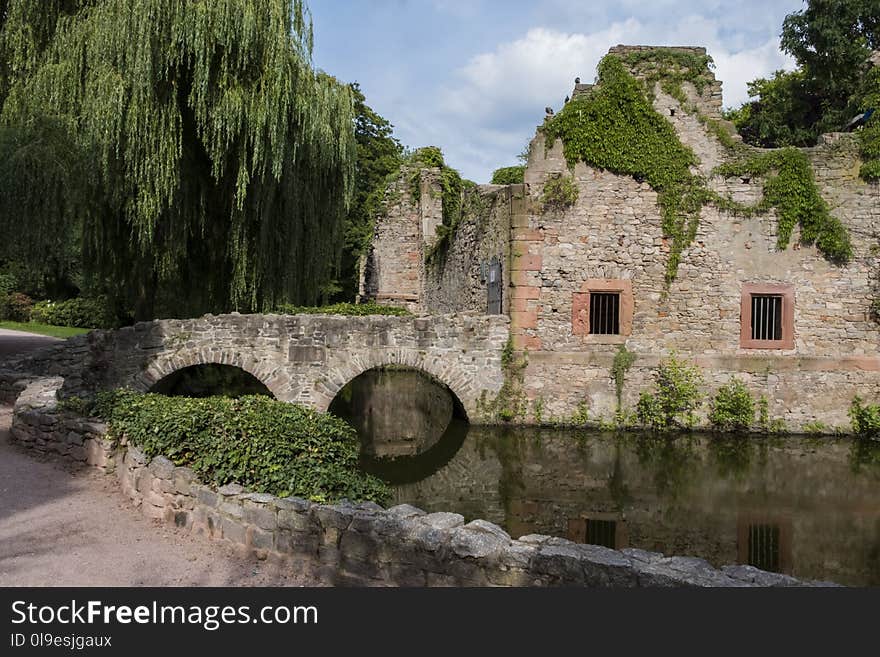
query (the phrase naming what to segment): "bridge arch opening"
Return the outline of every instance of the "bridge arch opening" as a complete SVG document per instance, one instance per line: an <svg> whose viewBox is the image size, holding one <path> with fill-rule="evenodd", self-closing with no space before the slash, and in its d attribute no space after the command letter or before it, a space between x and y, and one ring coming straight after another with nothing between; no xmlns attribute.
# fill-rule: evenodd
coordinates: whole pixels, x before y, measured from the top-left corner
<svg viewBox="0 0 880 657"><path fill-rule="evenodd" d="M259 395L275 397L266 385L252 374L241 368L233 365L208 363L193 365L176 370L166 375L150 387L149 392L170 396L178 396L200 398L214 396L223 396L236 398L251 395Z"/></svg>
<svg viewBox="0 0 880 657"><path fill-rule="evenodd" d="M400 366L382 366L369 369L355 377L337 393L327 410L349 422L356 430L361 440L363 456L368 459L395 460L417 457L433 450L452 434L459 435L468 422L466 411L461 401L449 386L420 369Z"/></svg>

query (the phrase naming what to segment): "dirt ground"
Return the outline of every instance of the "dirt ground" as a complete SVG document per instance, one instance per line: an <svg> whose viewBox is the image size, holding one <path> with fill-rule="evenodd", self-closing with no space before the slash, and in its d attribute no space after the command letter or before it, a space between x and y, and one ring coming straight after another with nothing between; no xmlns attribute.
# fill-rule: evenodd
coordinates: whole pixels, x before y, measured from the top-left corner
<svg viewBox="0 0 880 657"><path fill-rule="evenodd" d="M78 468L52 457L39 457L9 442L11 407L0 407L0 586L307 586L313 584L282 566L241 556L225 545L200 537L194 537L170 525L144 518L119 491L115 476L102 474L90 468Z"/></svg>

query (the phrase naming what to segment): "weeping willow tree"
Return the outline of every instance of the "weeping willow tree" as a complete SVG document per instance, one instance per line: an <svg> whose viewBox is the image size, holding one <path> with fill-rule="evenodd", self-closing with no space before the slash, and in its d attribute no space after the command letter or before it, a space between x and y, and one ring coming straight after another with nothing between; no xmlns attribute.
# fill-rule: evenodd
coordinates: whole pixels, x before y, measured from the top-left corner
<svg viewBox="0 0 880 657"><path fill-rule="evenodd" d="M353 103L350 89L312 67L312 23L302 0L0 0L0 143L7 146L0 185L0 229L20 252L35 254L61 236L73 233L81 240L84 265L97 281L134 308L139 319L153 316L157 301L172 301L177 312L267 309L282 301L315 303L322 283L330 279L339 256L342 225L352 191L356 147L353 131Z"/></svg>

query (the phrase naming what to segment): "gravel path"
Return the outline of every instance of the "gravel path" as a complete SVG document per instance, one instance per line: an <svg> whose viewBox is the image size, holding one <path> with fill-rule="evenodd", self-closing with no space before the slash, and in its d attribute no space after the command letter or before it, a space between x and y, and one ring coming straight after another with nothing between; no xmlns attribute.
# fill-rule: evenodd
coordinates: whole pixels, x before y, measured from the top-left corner
<svg viewBox="0 0 880 657"><path fill-rule="evenodd" d="M121 493L115 475L104 475L91 468L74 466L60 458L38 455L10 443L11 406L0 406L0 586L310 586L316 584L282 566L237 554L232 548L202 537L195 537L170 525L144 518ZM57 339L12 331L0 330L0 364L9 354L20 353L50 344Z"/></svg>

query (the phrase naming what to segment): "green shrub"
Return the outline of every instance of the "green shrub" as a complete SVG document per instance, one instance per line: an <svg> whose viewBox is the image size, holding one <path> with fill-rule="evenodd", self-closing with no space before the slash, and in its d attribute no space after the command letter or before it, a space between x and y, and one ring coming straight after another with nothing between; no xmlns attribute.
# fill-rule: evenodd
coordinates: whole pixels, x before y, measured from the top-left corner
<svg viewBox="0 0 880 657"><path fill-rule="evenodd" d="M654 393L642 392L637 405L637 416L640 423L655 430L663 431L679 426L692 427L696 419L695 412L700 405L702 397L700 390L703 381L702 376L697 368L679 360L673 355L667 360L660 363L655 379L656 389Z"/></svg>
<svg viewBox="0 0 880 657"><path fill-rule="evenodd" d="M855 434L860 437L867 438L875 438L880 437L880 405L874 404L869 404L863 405L861 397L856 396L853 400L848 413L852 423L852 427Z"/></svg>
<svg viewBox="0 0 880 657"><path fill-rule="evenodd" d="M403 308L379 305L373 301L359 304L351 303L340 303L326 306L312 307L295 306L288 304L279 305L276 311L282 314L325 314L355 316L383 315L392 316L411 316L410 312Z"/></svg>
<svg viewBox="0 0 880 657"><path fill-rule="evenodd" d="M331 502L343 498L384 502L390 495L384 482L359 470L359 442L353 429L341 419L303 407L260 396L252 396L235 399L220 397L198 398L172 397L121 390L99 394L93 413L108 422L112 438L124 437L150 457L165 456L176 464L190 467L202 481L219 486L234 482L254 491L268 493L282 497L293 495L321 502Z"/></svg>
<svg viewBox="0 0 880 657"><path fill-rule="evenodd" d="M522 184L524 181L525 166L514 166L501 168L494 171L491 182L493 184L505 185L514 184Z"/></svg>
<svg viewBox="0 0 880 657"><path fill-rule="evenodd" d="M573 205L577 200L579 196L579 190L571 177L565 176L557 176L549 179L545 184L541 199L544 210L560 210Z"/></svg>
<svg viewBox="0 0 880 657"><path fill-rule="evenodd" d="M722 431L746 431L755 423L755 401L745 384L738 379L734 379L721 387L712 401L711 408L708 418L711 424Z"/></svg>
<svg viewBox="0 0 880 657"><path fill-rule="evenodd" d="M0 320L5 320L17 322L26 322L30 321L33 307L33 302L31 298L22 293L16 292L5 294L0 294Z"/></svg>
<svg viewBox="0 0 880 657"><path fill-rule="evenodd" d="M824 434L829 432L829 427L821 421L813 421L803 425L803 429L804 433L811 434Z"/></svg>
<svg viewBox="0 0 880 657"><path fill-rule="evenodd" d="M106 297L87 298L79 297L63 301L41 301L34 305L31 315L31 320L35 322L57 326L65 326L83 328L95 328L106 329L118 327L118 322L109 302Z"/></svg>

